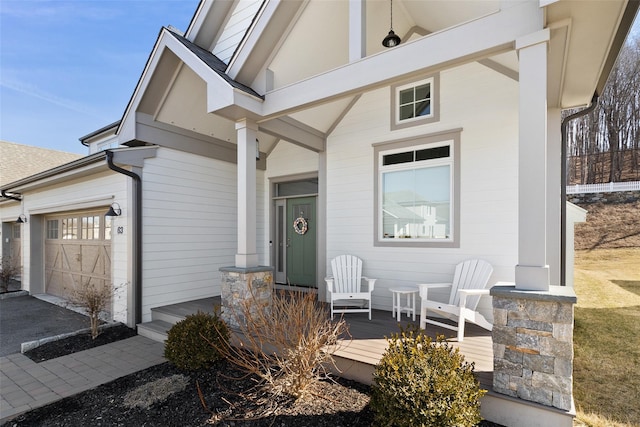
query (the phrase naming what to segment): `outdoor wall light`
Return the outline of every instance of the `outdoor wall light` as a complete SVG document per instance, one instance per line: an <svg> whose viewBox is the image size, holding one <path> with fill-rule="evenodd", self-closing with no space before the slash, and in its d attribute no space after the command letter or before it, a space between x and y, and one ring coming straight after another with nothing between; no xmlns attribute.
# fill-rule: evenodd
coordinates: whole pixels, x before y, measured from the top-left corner
<svg viewBox="0 0 640 427"><path fill-rule="evenodd" d="M394 47L400 44L401 40L399 36L394 33L392 24L393 16L393 9L392 0L390 0L391 5L390 22L390 30L387 36L383 39L382 44L383 46L388 48L390 47Z"/></svg>
<svg viewBox="0 0 640 427"><path fill-rule="evenodd" d="M27 218L24 214L20 214L17 220L16 219L16 223L26 223L28 222Z"/></svg>
<svg viewBox="0 0 640 427"><path fill-rule="evenodd" d="M117 202L113 202L110 207L108 211L105 215L105 218L119 216L121 215L121 210L120 206Z"/></svg>

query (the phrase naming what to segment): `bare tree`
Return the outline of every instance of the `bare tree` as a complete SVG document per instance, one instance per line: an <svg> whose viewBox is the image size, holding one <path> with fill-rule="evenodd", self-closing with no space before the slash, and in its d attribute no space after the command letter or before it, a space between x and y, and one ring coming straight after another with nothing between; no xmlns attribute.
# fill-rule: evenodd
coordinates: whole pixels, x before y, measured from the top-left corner
<svg viewBox="0 0 640 427"><path fill-rule="evenodd" d="M624 46L614 67L596 108L590 113L570 123L568 130L568 152L571 159L568 170L568 182L584 184L600 182L611 182L640 179L640 38L630 38ZM564 113L565 116L575 111L569 110Z"/></svg>

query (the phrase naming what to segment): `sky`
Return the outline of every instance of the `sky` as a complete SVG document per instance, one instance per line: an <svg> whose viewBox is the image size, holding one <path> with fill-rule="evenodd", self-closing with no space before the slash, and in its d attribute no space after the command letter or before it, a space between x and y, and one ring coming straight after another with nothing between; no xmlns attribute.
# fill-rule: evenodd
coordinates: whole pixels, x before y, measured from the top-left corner
<svg viewBox="0 0 640 427"><path fill-rule="evenodd" d="M79 142L80 138L120 119L133 92L162 26L170 26L185 32L198 4L197 0L0 0L0 140L87 155L87 149ZM634 28L635 34L640 34L640 22L637 18Z"/></svg>
<svg viewBox="0 0 640 427"><path fill-rule="evenodd" d="M87 155L87 150L78 139L120 119L127 105L162 27L170 25L182 31L186 30L199 2L195 0L0 0L0 140Z"/></svg>

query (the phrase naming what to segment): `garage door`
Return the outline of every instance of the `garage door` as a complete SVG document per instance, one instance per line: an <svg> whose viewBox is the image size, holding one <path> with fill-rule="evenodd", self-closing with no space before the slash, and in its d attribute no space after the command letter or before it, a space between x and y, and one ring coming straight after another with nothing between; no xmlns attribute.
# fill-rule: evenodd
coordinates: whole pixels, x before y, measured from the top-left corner
<svg viewBox="0 0 640 427"><path fill-rule="evenodd" d="M9 256L13 264L19 267L22 271L21 246L21 225L17 223L12 225L11 230L11 235L9 243ZM21 274L16 278L21 281Z"/></svg>
<svg viewBox="0 0 640 427"><path fill-rule="evenodd" d="M98 286L111 285L111 246L110 242L111 234L110 221L105 221L104 214L107 208L97 211L69 213L46 217L45 242L45 293L67 298L76 287L91 284Z"/></svg>

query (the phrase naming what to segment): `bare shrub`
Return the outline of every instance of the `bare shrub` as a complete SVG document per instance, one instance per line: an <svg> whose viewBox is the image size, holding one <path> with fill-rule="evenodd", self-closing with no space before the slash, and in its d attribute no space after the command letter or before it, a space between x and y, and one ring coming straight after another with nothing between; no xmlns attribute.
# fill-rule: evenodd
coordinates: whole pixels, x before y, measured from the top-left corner
<svg viewBox="0 0 640 427"><path fill-rule="evenodd" d="M242 303L242 313L234 313L235 319L242 319L239 330L235 332L231 344L219 350L229 361L248 373L256 375L276 394L284 393L297 399L303 397L312 383L328 376L328 367L334 366L332 355L345 343L339 339L348 336L348 326L342 318L336 322L331 320L322 304L318 302L316 293L303 293L292 291L274 292L271 306L256 310L251 298Z"/></svg>
<svg viewBox="0 0 640 427"><path fill-rule="evenodd" d="M90 319L91 336L94 340L99 334L100 315L105 311L110 304L113 295L117 288L109 285L97 284L88 282L75 287L71 292L68 300L70 305L76 306L82 308Z"/></svg>
<svg viewBox="0 0 640 427"><path fill-rule="evenodd" d="M0 292L4 293L8 291L9 286L12 279L16 278L20 272L20 268L11 257L7 256L3 256L0 263Z"/></svg>

